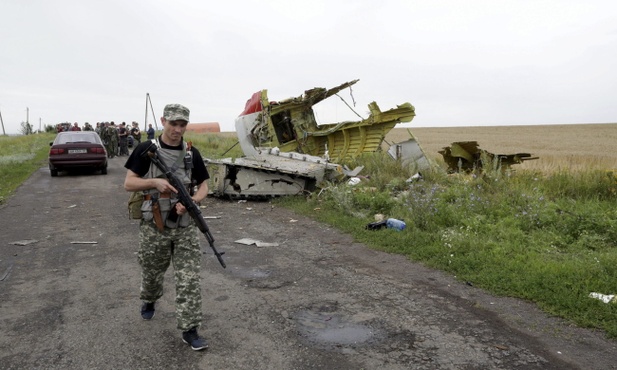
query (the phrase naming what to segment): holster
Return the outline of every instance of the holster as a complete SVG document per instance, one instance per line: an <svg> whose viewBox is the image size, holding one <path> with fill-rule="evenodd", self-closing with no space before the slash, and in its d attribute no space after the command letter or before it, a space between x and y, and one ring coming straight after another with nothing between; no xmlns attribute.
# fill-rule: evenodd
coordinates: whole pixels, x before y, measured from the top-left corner
<svg viewBox="0 0 617 370"><path fill-rule="evenodd" d="M164 222L162 218L160 207L158 200L158 196L152 198L152 212L154 221L157 228L161 233L164 229Z"/></svg>

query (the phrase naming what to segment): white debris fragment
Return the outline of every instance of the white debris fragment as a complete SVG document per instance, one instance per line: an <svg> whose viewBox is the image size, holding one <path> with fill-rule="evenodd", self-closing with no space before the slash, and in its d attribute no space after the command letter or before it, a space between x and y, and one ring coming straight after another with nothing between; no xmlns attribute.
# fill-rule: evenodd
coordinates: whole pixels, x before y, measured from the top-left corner
<svg viewBox="0 0 617 370"><path fill-rule="evenodd" d="M77 206L78 205L74 204L67 207L68 208L73 208Z"/></svg>
<svg viewBox="0 0 617 370"><path fill-rule="evenodd" d="M9 244L21 246L29 245L30 244L36 243L40 240L31 239L28 239L24 240L16 241L9 243Z"/></svg>
<svg viewBox="0 0 617 370"><path fill-rule="evenodd" d="M251 245L254 244L259 241L257 240L256 240L248 238L245 238L237 240L234 242L236 243L247 245Z"/></svg>
<svg viewBox="0 0 617 370"><path fill-rule="evenodd" d="M592 298L598 299L605 303L617 303L617 299L616 299L614 294L609 295L593 292L589 294L589 297Z"/></svg>
<svg viewBox="0 0 617 370"><path fill-rule="evenodd" d="M423 176L419 172L417 173L406 180L406 183L412 183L423 179Z"/></svg>
<svg viewBox="0 0 617 370"><path fill-rule="evenodd" d="M234 242L237 243L247 245L255 245L258 247L275 247L279 245L278 243L270 243L248 238L245 238L237 240Z"/></svg>
<svg viewBox="0 0 617 370"><path fill-rule="evenodd" d="M74 244L98 244L98 242L94 241L72 241L69 243Z"/></svg>
<svg viewBox="0 0 617 370"><path fill-rule="evenodd" d="M274 242L275 243L271 243L258 241L254 244L258 247L275 247L279 246L279 244Z"/></svg>

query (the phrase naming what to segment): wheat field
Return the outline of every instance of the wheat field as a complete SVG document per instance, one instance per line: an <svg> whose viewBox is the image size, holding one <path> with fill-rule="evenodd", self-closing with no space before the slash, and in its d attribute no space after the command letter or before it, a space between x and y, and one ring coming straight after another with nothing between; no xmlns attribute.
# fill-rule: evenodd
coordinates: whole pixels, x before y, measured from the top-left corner
<svg viewBox="0 0 617 370"><path fill-rule="evenodd" d="M608 124L576 124L554 125L520 126L451 127L443 128L410 127L406 128L396 127L386 135L386 142L391 144L404 141L410 138L408 131L413 135L423 149L427 157L441 161L442 158L438 151L456 141L477 141L480 148L496 154L530 153L540 159L526 161L512 168L519 169L526 169L546 171L550 172L562 170L568 170L575 171L589 169L617 170L617 122Z"/></svg>

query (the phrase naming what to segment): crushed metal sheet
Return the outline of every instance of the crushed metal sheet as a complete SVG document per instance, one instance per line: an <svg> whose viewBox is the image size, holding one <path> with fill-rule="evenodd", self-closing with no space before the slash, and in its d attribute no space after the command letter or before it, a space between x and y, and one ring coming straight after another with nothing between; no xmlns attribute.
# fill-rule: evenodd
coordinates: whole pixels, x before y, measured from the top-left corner
<svg viewBox="0 0 617 370"><path fill-rule="evenodd" d="M30 239L26 239L28 240L23 240L11 242L9 244L21 246L29 245L30 244L36 243L40 240Z"/></svg>
<svg viewBox="0 0 617 370"><path fill-rule="evenodd" d="M98 244L98 242L94 241L72 241L69 243L74 244Z"/></svg>

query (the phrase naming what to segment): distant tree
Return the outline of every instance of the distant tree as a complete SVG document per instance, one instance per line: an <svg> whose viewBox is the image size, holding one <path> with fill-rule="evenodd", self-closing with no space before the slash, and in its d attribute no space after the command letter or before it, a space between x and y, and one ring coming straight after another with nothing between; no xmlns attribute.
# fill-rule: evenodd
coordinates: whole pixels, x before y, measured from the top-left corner
<svg viewBox="0 0 617 370"><path fill-rule="evenodd" d="M27 122L21 122L21 128L20 130L23 135L28 135L33 133L33 125Z"/></svg>
<svg viewBox="0 0 617 370"><path fill-rule="evenodd" d="M56 131L56 127L53 125L45 125L44 127L44 131L47 133L55 133Z"/></svg>

